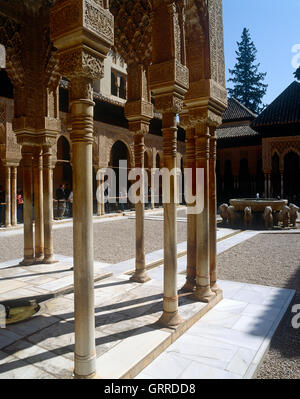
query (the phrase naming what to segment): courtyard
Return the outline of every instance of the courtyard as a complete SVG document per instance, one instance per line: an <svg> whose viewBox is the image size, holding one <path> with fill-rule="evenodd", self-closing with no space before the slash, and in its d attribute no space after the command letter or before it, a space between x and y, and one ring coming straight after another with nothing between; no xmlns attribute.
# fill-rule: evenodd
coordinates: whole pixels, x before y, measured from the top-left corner
<svg viewBox="0 0 300 399"><path fill-rule="evenodd" d="M172 338L172 332L156 326L161 312L163 269L163 214L161 210L146 211L145 221L146 249L146 259L151 280L143 285L129 281L130 273L134 272L135 230L134 214L104 218L94 218L95 301L97 366L99 376L103 378L145 378L149 379L166 378L229 378L296 379L300 372L300 348L299 335L292 325L292 307L299 302L299 230L267 232L232 230L228 228L218 227L217 258L220 284L224 294L224 299L199 320L194 319L182 334ZM59 264L18 267L16 259L22 258L22 230L1 230L0 301L16 298L36 299L42 308L32 319L8 326L7 330L0 330L0 378L72 378L74 350L74 296L72 284L72 221L54 224L54 246ZM178 246L178 289L184 284L186 263L186 209L182 207L177 211ZM179 298L179 310L186 320L192 320L205 304L192 302L184 295ZM189 353L189 342L193 344Z"/></svg>

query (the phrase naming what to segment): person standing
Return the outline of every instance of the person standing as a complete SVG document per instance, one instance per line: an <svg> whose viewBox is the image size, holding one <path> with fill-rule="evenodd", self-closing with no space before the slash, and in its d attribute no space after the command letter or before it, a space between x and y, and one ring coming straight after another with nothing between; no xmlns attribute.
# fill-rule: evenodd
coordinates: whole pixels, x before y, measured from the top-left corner
<svg viewBox="0 0 300 399"><path fill-rule="evenodd" d="M70 203L69 198L71 191L70 185L67 183L65 186L65 191L64 189L65 194L66 206L66 216L68 217L72 216L70 214Z"/></svg>
<svg viewBox="0 0 300 399"><path fill-rule="evenodd" d="M64 215L65 211L65 188L63 184L59 186L59 187L56 191L56 199L58 204L57 209L57 219L60 220L61 220Z"/></svg>
<svg viewBox="0 0 300 399"><path fill-rule="evenodd" d="M17 220L18 224L22 223L23 221L23 205L24 203L22 191L20 188L18 188L17 193Z"/></svg>
<svg viewBox="0 0 300 399"><path fill-rule="evenodd" d="M68 216L71 217L73 216L73 191L71 190L67 200L67 202L69 205L69 212Z"/></svg>

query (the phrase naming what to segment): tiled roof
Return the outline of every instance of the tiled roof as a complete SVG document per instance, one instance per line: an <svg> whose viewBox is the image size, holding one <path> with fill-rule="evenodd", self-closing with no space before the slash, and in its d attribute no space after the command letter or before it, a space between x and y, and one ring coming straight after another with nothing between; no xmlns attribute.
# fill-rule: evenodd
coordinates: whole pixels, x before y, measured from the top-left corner
<svg viewBox="0 0 300 399"><path fill-rule="evenodd" d="M237 100L237 99L233 98L229 98L228 101L228 106L223 115L223 123L232 121L247 120L253 120L256 116L256 114L255 114Z"/></svg>
<svg viewBox="0 0 300 399"><path fill-rule="evenodd" d="M255 129L265 126L285 125L299 123L300 121L300 83L294 81L291 85L278 96L252 123L251 126Z"/></svg>
<svg viewBox="0 0 300 399"><path fill-rule="evenodd" d="M241 126L235 126L221 127L216 130L218 140L232 138L253 137L258 137L261 135L255 131L248 125L243 125Z"/></svg>

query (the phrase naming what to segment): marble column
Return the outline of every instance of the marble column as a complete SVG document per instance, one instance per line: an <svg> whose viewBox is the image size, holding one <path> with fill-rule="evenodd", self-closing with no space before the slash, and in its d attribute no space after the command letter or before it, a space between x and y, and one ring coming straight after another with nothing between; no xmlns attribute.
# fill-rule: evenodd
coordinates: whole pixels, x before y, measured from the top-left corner
<svg viewBox="0 0 300 399"><path fill-rule="evenodd" d="M145 232L144 223L144 204L143 199L145 198L144 187L144 173L140 178L140 188L137 192L137 196L139 196L141 200L137 202L135 206L136 214L136 257L135 272L129 280L140 283L144 283L150 280L146 270L145 253L145 241L144 236ZM134 139L135 168L141 168L144 172L144 153L145 149L144 140L144 134L135 134Z"/></svg>
<svg viewBox="0 0 300 399"><path fill-rule="evenodd" d="M35 228L35 261L40 264L44 259L44 224L43 217L44 219L43 208L43 155L41 147L35 147L33 153L33 168L34 190L34 206Z"/></svg>
<svg viewBox="0 0 300 399"><path fill-rule="evenodd" d="M70 104L72 127L71 137L73 160L73 239L75 318L75 368L74 373L76 378L93 378L96 374L95 322L94 305L94 273L93 242L93 202L92 169L93 122L94 104L93 99L92 80L85 76L75 75L71 81L71 100Z"/></svg>
<svg viewBox="0 0 300 399"><path fill-rule="evenodd" d="M280 171L281 185L281 199L283 199L284 195L284 172L282 171Z"/></svg>
<svg viewBox="0 0 300 399"><path fill-rule="evenodd" d="M210 236L209 243L210 275L210 282L211 290L215 292L218 290L217 281L217 224L216 220L217 212L217 205L216 190L217 186L216 179L216 158L217 146L216 127L210 127L210 147L209 170L209 238Z"/></svg>
<svg viewBox="0 0 300 399"><path fill-rule="evenodd" d="M100 172L102 171L98 171L97 174L97 196L96 194L97 202L97 216L101 216L105 215L105 210L104 201L105 197L104 190L104 178L103 173Z"/></svg>
<svg viewBox="0 0 300 399"><path fill-rule="evenodd" d="M5 211L5 224L6 228L12 227L11 226L11 168L10 166L6 166L5 169L5 179L6 177L5 184L5 200L6 204Z"/></svg>
<svg viewBox="0 0 300 399"><path fill-rule="evenodd" d="M210 251L209 239L210 241L209 220L209 164L210 140L209 128L206 122L196 125L196 137L195 141L196 161L196 167L204 170L204 207L203 212L197 215L197 252L196 275L196 290L194 294L194 299L207 303L216 295L211 291L210 276L210 261L209 257Z"/></svg>
<svg viewBox="0 0 300 399"><path fill-rule="evenodd" d="M183 287L182 286L182 291L187 292L192 292L196 285L196 253L197 243L196 238L197 236L196 231L197 219L197 215L193 213L189 213L189 208L196 205L193 203L187 203L187 272L186 281ZM195 149L195 129L187 126L186 131L186 168L192 171L191 187L189 187L190 195L196 195L196 172Z"/></svg>
<svg viewBox="0 0 300 399"><path fill-rule="evenodd" d="M271 176L269 173L267 176L267 198L270 198L271 196Z"/></svg>
<svg viewBox="0 0 300 399"><path fill-rule="evenodd" d="M12 226L16 226L17 224L17 167L15 166L14 165L11 169L11 220Z"/></svg>
<svg viewBox="0 0 300 399"><path fill-rule="evenodd" d="M151 171L151 208L152 210L155 209L155 167L153 167Z"/></svg>
<svg viewBox="0 0 300 399"><path fill-rule="evenodd" d="M32 206L32 191L33 187L32 176L32 148L22 147L23 167L23 193L24 201L23 210L24 232L24 260L20 263L23 265L31 265L35 263L34 257L33 234L33 222L32 215L33 211Z"/></svg>
<svg viewBox="0 0 300 399"><path fill-rule="evenodd" d="M51 146L44 146L43 149L43 200L44 222L44 258L43 263L47 264L51 264L56 262L54 257L53 238L53 179L52 152Z"/></svg>
<svg viewBox="0 0 300 399"><path fill-rule="evenodd" d="M162 326L174 327L180 324L182 320L178 312L177 272L177 185L176 166L177 156L177 130L176 113L170 112L164 112L162 121L163 143L164 166L170 173L169 188L170 186L170 201L167 203L165 198L163 198L164 214L164 286L163 313L159 321ZM168 188L163 186L163 193Z"/></svg>
<svg viewBox="0 0 300 399"><path fill-rule="evenodd" d="M265 198L268 198L268 176L265 172L264 177L264 182L265 194Z"/></svg>

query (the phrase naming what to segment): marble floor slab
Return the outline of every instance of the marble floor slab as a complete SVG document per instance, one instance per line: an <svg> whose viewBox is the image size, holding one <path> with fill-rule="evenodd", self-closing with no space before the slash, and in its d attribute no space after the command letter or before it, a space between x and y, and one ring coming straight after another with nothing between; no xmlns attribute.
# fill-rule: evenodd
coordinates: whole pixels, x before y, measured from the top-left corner
<svg viewBox="0 0 300 399"><path fill-rule="evenodd" d="M193 379L246 379L253 378L268 349L272 337L296 292L292 290L233 282L219 281L219 285L223 290L224 299L180 337L135 378L140 379Z"/></svg>

